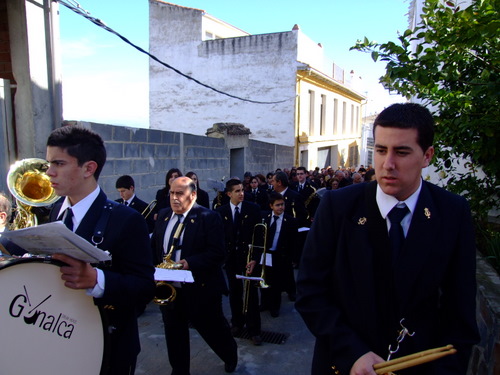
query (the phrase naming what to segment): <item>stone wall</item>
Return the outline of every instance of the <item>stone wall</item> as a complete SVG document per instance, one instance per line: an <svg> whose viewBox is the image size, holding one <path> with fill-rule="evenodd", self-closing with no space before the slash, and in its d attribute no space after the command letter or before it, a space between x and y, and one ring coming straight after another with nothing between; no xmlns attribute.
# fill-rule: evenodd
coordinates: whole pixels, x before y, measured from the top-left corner
<svg viewBox="0 0 500 375"><path fill-rule="evenodd" d="M200 182L200 187L208 192L211 199L215 196L215 191L209 187L210 179L220 181L223 177L228 178L230 174L230 149L225 139L152 129L141 129L103 124L83 122L68 122L68 124L77 124L91 128L99 134L104 139L107 151L107 161L99 179L100 186L112 200L119 197L115 187L116 178L125 174L131 175L135 181L137 194L142 200L149 202L155 198L156 191L164 187L166 172L171 168L178 168L184 173L192 171L198 175ZM236 175L242 179L245 171L265 174L278 168L292 167L293 161L293 147L274 144L251 140L246 140L244 166Z"/></svg>
<svg viewBox="0 0 500 375"><path fill-rule="evenodd" d="M477 303L477 318L481 339L480 343L473 350L470 366L468 374L473 375L500 375L500 292L500 278L496 272L482 257L477 256L477 280L478 284Z"/></svg>

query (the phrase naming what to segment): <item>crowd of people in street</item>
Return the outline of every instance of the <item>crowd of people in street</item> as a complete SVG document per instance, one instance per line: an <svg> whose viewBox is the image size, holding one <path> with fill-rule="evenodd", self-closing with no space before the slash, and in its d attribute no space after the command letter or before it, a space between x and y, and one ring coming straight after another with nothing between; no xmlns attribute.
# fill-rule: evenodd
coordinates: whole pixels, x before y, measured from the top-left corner
<svg viewBox="0 0 500 375"><path fill-rule="evenodd" d="M266 174L246 172L242 180L232 176L211 203L194 170L184 174L176 167L166 173L165 186L157 192L154 207L139 199L132 176L122 176L115 182L120 199L109 200L97 183L106 159L105 143L96 132L77 126L66 126L53 130L47 142L48 175L54 189L61 198L50 211L49 221L61 221L72 231L112 256L112 263L93 265L63 254L54 254L53 259L61 263L61 278L67 288L85 290L103 310L110 334L102 373L114 375L133 374L140 349L137 318L156 294L153 266L172 261L172 269L190 271L195 282L170 282L175 297L159 307L162 315L168 356L173 375L189 375L191 361L189 330L190 324L223 362L225 372L232 373L238 367L237 338L245 328L253 345L262 346L261 314L268 312L272 318L279 319L283 293L293 302L316 339L311 374L316 375L328 374L375 375L374 366L384 362L383 356L396 344L401 347L396 357L452 343L458 354L405 371L400 374L465 375L472 345L479 339L475 318L475 253L470 211L464 199L422 180L420 170L428 166L433 156L434 121L428 110L416 103L394 104L380 113L374 123L374 165L307 170L304 166L279 169ZM0 224L4 226L9 217L10 205L0 196ZM224 316L222 305L223 297L228 295L231 317ZM4 249L12 244L2 241Z"/></svg>

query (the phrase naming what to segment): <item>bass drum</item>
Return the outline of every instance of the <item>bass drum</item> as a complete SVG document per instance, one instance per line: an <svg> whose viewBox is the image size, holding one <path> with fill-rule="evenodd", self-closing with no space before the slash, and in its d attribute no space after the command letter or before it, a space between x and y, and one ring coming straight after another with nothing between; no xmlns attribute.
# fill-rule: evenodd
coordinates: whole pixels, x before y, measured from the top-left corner
<svg viewBox="0 0 500 375"><path fill-rule="evenodd" d="M94 305L92 297L88 296L84 290L73 290L65 287L58 265L35 258L8 259L0 263L0 373L6 375L29 374L45 375L76 374L96 375L100 373L103 361L104 345L104 336L102 315L98 307Z"/></svg>

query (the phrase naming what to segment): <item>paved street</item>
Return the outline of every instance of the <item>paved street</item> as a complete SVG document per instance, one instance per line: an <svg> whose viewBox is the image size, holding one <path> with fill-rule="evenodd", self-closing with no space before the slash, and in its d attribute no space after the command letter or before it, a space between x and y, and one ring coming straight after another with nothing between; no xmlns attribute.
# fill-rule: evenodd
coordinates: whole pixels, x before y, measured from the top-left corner
<svg viewBox="0 0 500 375"><path fill-rule="evenodd" d="M284 292L281 313L278 318L272 318L268 311L261 313L262 321L262 330L268 332L282 333L287 335L285 344L277 344L264 342L262 346L254 346L248 339L236 338L238 346L238 364L235 374L244 375L309 375L314 342L314 338L307 329L299 315ZM170 375L171 369L168 361L161 317L158 306L150 303L145 312L139 319L139 325L142 350L138 359L136 374L161 375ZM191 339L191 375L212 375L225 374L223 362L215 355L194 329L190 329ZM228 297L223 297L225 316L230 317L228 302ZM274 337L269 334L270 340Z"/></svg>

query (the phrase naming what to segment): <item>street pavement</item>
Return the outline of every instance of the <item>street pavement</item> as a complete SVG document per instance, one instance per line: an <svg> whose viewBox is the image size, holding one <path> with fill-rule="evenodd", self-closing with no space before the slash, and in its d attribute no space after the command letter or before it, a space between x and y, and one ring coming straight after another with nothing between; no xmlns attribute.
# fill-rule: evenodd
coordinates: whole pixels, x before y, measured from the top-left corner
<svg viewBox="0 0 500 375"><path fill-rule="evenodd" d="M243 338L236 338L238 349L238 365L234 374L243 375L309 375L314 344L314 339L285 293L283 293L280 315L277 319L270 316L269 311L261 312L262 324L262 331L284 334L286 339L282 344L265 342L260 346L254 346L250 340ZM142 350L139 355L135 375L147 374L152 375L171 375L171 369L168 360L161 316L158 306L151 302L139 319L139 327ZM190 329L191 347L191 375L215 375L226 374L224 370L224 364L208 346L195 329ZM228 297L223 297L223 305L225 316L229 321L230 315ZM280 335L263 334L270 342Z"/></svg>

